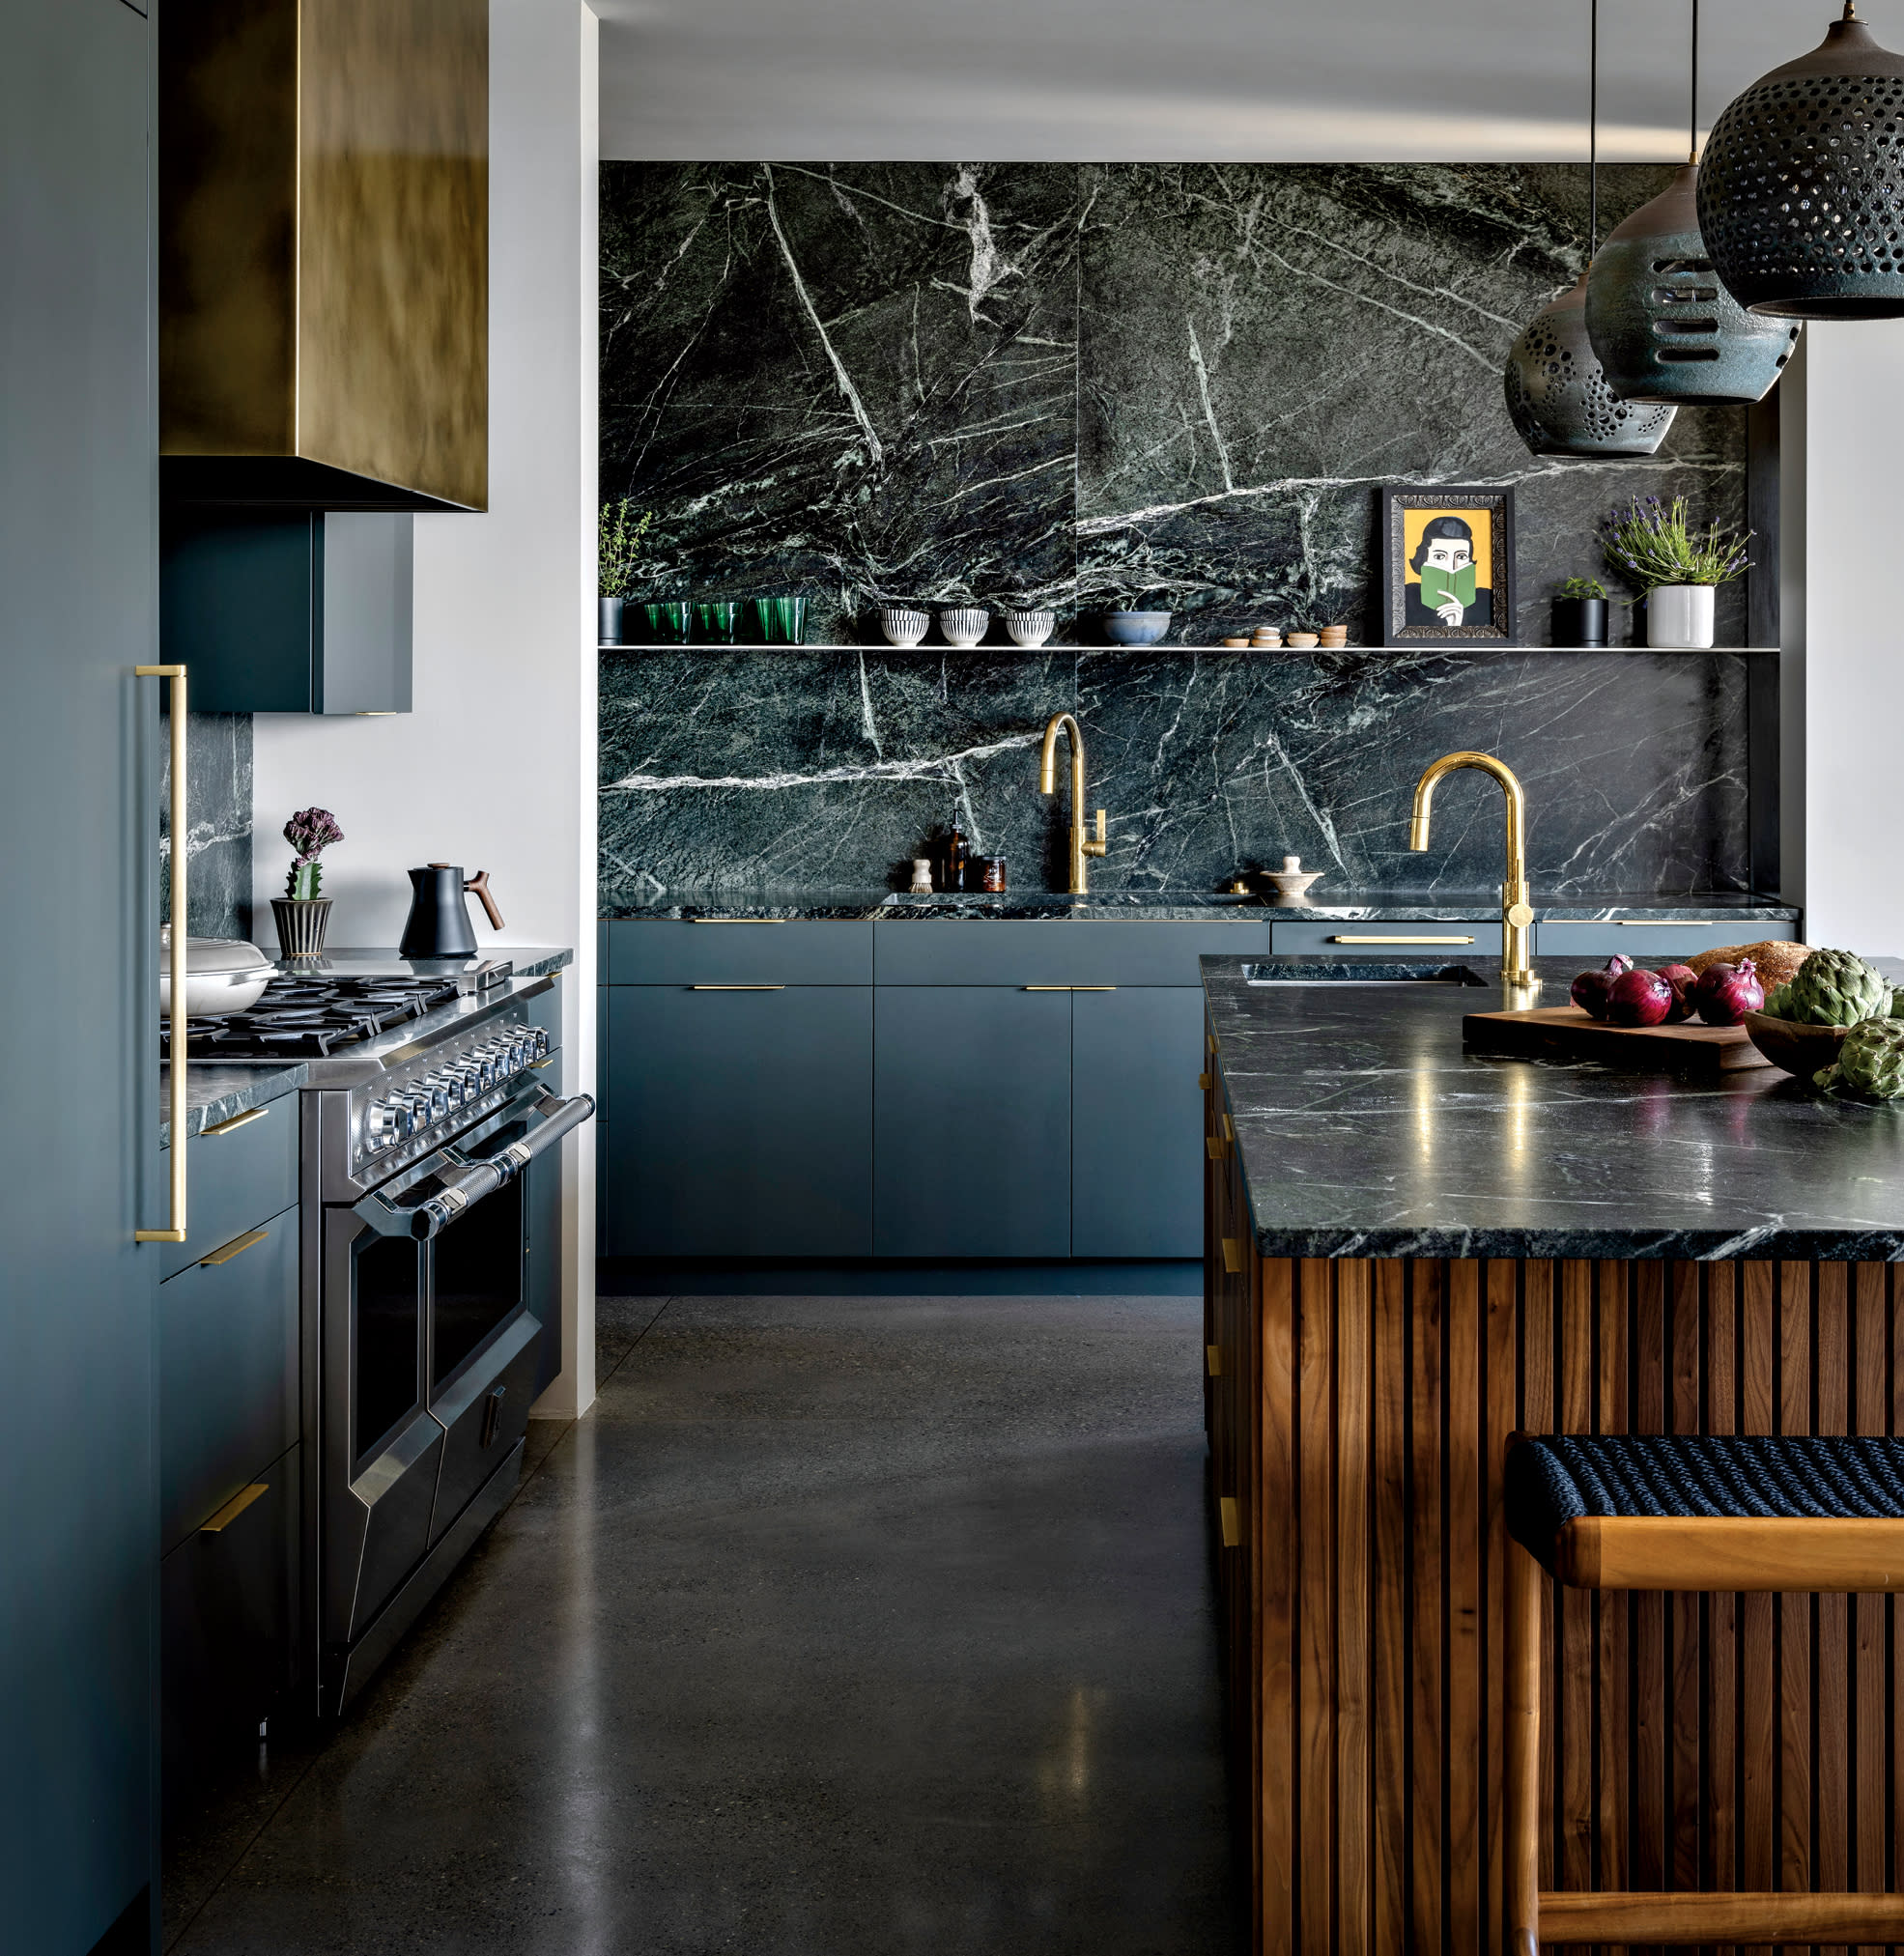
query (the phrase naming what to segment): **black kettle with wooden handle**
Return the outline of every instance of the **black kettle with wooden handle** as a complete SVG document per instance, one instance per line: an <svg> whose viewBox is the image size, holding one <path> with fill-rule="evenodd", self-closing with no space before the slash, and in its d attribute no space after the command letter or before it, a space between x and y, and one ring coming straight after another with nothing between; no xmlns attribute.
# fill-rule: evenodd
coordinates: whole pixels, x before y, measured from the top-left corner
<svg viewBox="0 0 1904 1956"><path fill-rule="evenodd" d="M482 902L491 927L498 932L505 924L489 890L486 869L466 880L461 866L434 864L408 871L413 891L412 907L399 947L400 956L412 959L442 959L474 955L476 945L464 893L472 890Z"/></svg>

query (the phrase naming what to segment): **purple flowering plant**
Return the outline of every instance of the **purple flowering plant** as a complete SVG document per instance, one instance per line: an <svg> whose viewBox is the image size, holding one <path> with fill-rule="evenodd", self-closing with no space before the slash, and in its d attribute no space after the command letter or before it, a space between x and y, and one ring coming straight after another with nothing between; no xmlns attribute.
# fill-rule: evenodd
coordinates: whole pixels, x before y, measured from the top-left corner
<svg viewBox="0 0 1904 1956"><path fill-rule="evenodd" d="M1664 502L1657 496L1637 498L1626 506L1612 508L1602 530L1602 547L1608 569L1642 595L1662 585L1718 585L1736 579L1750 565L1745 550L1752 534L1724 529L1716 520L1701 528L1689 523L1687 497L1681 494Z"/></svg>
<svg viewBox="0 0 1904 1956"><path fill-rule="evenodd" d="M288 878L286 894L289 898L308 900L319 896L321 888L321 867L317 859L325 848L343 839L343 832L331 812L316 807L297 811L285 825L283 835L297 852Z"/></svg>

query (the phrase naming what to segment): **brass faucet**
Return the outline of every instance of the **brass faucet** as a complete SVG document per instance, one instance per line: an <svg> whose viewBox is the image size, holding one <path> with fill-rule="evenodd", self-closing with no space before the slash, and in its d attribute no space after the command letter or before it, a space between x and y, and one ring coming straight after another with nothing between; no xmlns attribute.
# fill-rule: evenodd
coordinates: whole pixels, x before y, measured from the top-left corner
<svg viewBox="0 0 1904 1956"><path fill-rule="evenodd" d="M1051 717L1044 730L1040 756L1039 792L1048 796L1056 791L1055 751L1060 729L1067 734L1071 762L1071 819L1068 855L1070 893L1088 893L1087 858L1102 858L1106 855L1105 809L1095 810L1095 837L1088 836L1082 820L1085 790L1085 760L1081 729L1073 715L1064 711Z"/></svg>
<svg viewBox="0 0 1904 1956"><path fill-rule="evenodd" d="M1529 933L1533 918L1524 856L1525 802L1521 784L1510 767L1492 755L1467 750L1447 754L1428 766L1415 787L1408 848L1424 852L1429 846L1431 802L1435 786L1444 776L1461 769L1474 769L1490 776L1501 784L1506 798L1506 880L1502 886L1502 980L1509 984L1532 990L1541 982L1532 966Z"/></svg>

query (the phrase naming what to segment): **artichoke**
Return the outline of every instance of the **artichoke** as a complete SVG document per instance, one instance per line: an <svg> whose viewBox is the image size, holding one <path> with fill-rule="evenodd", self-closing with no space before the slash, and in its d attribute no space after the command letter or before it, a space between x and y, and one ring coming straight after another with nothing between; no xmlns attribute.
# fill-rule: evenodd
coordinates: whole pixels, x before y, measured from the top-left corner
<svg viewBox="0 0 1904 1956"><path fill-rule="evenodd" d="M1862 1021L1852 1028L1840 1045L1836 1063L1814 1075L1814 1084L1825 1089L1834 1088L1870 1099L1890 1100L1904 1097L1904 1022L1883 1017Z"/></svg>
<svg viewBox="0 0 1904 1956"><path fill-rule="evenodd" d="M1890 994L1890 1016L1898 1019L1904 1019L1904 986L1893 986Z"/></svg>
<svg viewBox="0 0 1904 1956"><path fill-rule="evenodd" d="M1791 985L1787 982L1776 985L1767 994L1763 1009L1767 1015L1779 1019L1790 1020L1794 1015L1792 1007Z"/></svg>
<svg viewBox="0 0 1904 1956"><path fill-rule="evenodd" d="M1889 1015L1890 1002L1889 981L1855 953L1831 949L1814 951L1800 968L1789 984L1789 1008L1779 1015L1800 1023L1850 1027L1867 1019Z"/></svg>

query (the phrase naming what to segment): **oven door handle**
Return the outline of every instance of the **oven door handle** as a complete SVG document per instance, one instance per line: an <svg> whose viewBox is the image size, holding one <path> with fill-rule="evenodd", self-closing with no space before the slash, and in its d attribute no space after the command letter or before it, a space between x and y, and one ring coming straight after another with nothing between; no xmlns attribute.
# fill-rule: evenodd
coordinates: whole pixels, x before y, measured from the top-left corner
<svg viewBox="0 0 1904 1956"><path fill-rule="evenodd" d="M454 1165L438 1173L438 1190L413 1205L399 1206L375 1191L354 1205L354 1213L381 1233L428 1241L475 1204L517 1177L530 1161L596 1113L594 1098L584 1093L563 1100L543 1089L526 1110L544 1117L529 1134L490 1155L470 1159L445 1148Z"/></svg>

